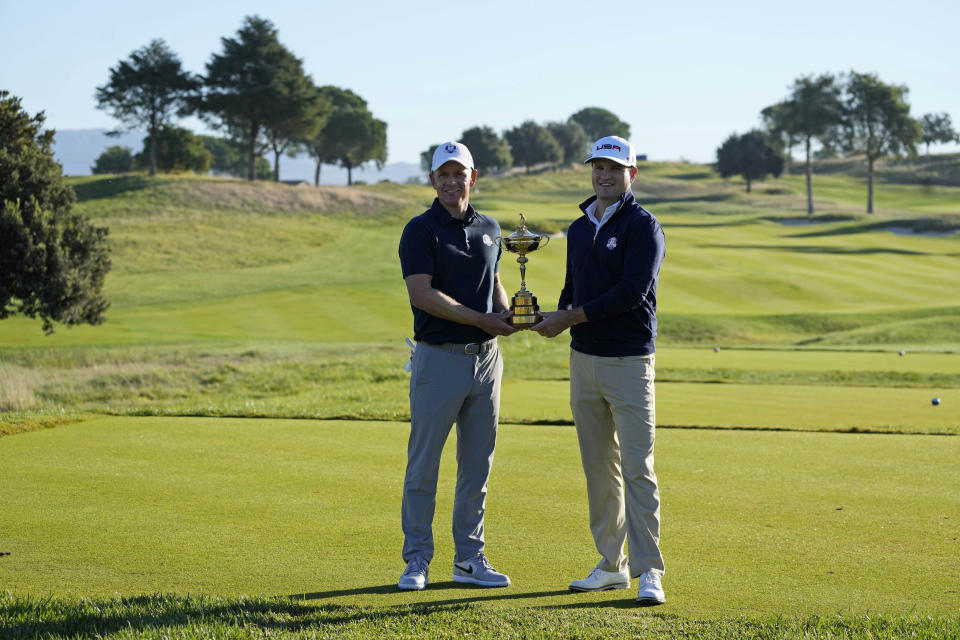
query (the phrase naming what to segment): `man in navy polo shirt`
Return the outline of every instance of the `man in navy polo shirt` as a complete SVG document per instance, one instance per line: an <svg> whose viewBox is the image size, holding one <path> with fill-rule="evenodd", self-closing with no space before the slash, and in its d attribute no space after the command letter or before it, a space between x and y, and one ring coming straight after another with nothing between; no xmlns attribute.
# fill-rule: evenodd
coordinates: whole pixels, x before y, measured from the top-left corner
<svg viewBox="0 0 960 640"><path fill-rule="evenodd" d="M509 324L509 301L498 275L500 225L493 219L479 214L469 203L469 193L478 176L469 150L462 143L450 142L438 146L433 156L430 180L438 196L429 210L411 220L404 229L398 250L413 312L416 347L413 354L410 387L411 429L402 504L403 558L407 565L397 585L402 590L422 590L428 584L428 566L434 554L432 527L441 452L454 421L457 425L457 456L458 468L453 513L454 562L453 581L489 587L510 585L509 577L492 569L484 553L484 520L485 500L496 440L502 360L496 341L497 335L510 335L517 330Z"/></svg>
<svg viewBox="0 0 960 640"><path fill-rule="evenodd" d="M661 581L665 566L660 551L659 492L653 466L655 426L654 369L658 275L665 253L664 233L655 217L636 202L630 188L637 172L633 147L623 138L612 136L597 140L586 162L592 165L592 183L596 195L579 205L584 214L570 225L567 237L566 279L556 310L531 329L551 338L571 328L570 398L587 484L591 531L602 560L585 579L571 581L571 590L584 591L629 588L631 576L639 578L637 602L646 606L665 602ZM622 547L626 538L629 550L629 564Z"/></svg>

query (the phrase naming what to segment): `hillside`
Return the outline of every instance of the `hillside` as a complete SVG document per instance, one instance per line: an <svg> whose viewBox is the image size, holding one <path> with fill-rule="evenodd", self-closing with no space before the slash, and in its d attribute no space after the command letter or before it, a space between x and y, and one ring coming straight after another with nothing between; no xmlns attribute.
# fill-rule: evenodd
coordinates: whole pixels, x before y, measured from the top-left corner
<svg viewBox="0 0 960 640"><path fill-rule="evenodd" d="M396 255L402 225L428 205L435 194L427 186L384 184L348 188L299 186L192 177L73 177L80 212L108 228L114 265L104 288L111 305L104 326L63 329L46 338L35 321L19 317L0 322L0 424L47 424L86 411L126 414L406 417L405 337L411 336L410 307ZM824 427L863 417L803 419L801 407L827 394L839 394L837 404L862 402L861 387L878 387L870 396L875 407L913 389L960 388L960 281L955 277L960 248L960 188L881 184L876 191L877 214L863 214L863 181L839 174L819 176L815 186L817 215L807 219L803 176L760 182L749 195L740 180L721 180L704 166L676 163L646 163L634 184L637 197L659 218L668 238L659 294L658 382L685 412L664 415L668 424L717 424L715 413L679 400L690 390L734 407L731 426L766 425L773 410L781 424ZM562 283L565 229L591 191L589 170L582 167L479 181L472 200L478 209L497 218L508 234L524 212L532 228L557 234L549 246L531 256L526 281L546 311L554 307ZM503 340L514 396L529 400L503 409L507 421L565 421L568 340L548 341L527 332ZM513 255L505 254L499 271L509 295L519 287L519 270ZM910 415L897 418L896 425L933 430L946 428L938 417ZM880 412L866 426L894 424ZM771 397L758 390L773 385L779 392ZM769 404L789 395L794 405Z"/></svg>
<svg viewBox="0 0 960 640"><path fill-rule="evenodd" d="M960 188L882 185L877 189L877 214L863 214L864 187L857 179L835 174L820 177L816 185L817 215L807 220L802 176L757 183L753 194L745 194L741 181L720 179L702 166L677 163L647 163L642 166L634 187L638 198L659 217L669 237L669 255L661 313L677 322L664 322L662 340L679 343L713 341L760 344L809 341L869 343L873 338L887 344L892 337L853 335L867 324L898 323L919 309L948 307L960 297L943 295L955 288L950 272L958 250ZM73 179L79 210L109 227L115 267L107 285L114 301L114 318L131 306L221 298L233 305L255 294L304 287L328 289L348 305L360 305L361 290L373 287L386 297L365 320L381 319L370 327L405 329L405 295L397 280L396 244L403 222L423 209L434 196L429 187L389 184L350 188L297 186L227 179L129 176ZM535 228L560 233L579 212L575 205L590 193L588 170L576 168L555 172L479 180L472 200L479 209L498 218L507 233L517 224L522 211ZM531 258L530 277L539 284L544 301L554 299L561 283L550 275L562 272L562 242ZM362 323L338 328L335 333L369 340ZM950 336L942 331L909 339L910 343L939 343ZM501 268L509 282L515 265L508 255ZM324 305L322 297L309 301L309 306Z"/></svg>
<svg viewBox="0 0 960 640"><path fill-rule="evenodd" d="M96 203L91 209L109 217L121 212L130 212L134 204L144 212L165 209L190 208L204 210L227 210L257 212L311 212L324 214L346 212L368 215L380 215L405 204L405 200L386 191L381 192L338 186L323 185L319 187L303 184L294 185L264 181L251 182L239 179L186 175L149 177L141 175L71 178L70 183L75 190L80 208Z"/></svg>
<svg viewBox="0 0 960 640"><path fill-rule="evenodd" d="M887 158L879 160L875 167L875 179L879 182L894 184L902 184L928 186L960 186L960 153L921 155L914 158ZM867 163L863 156L848 158L841 158L816 161L813 165L814 175L842 175L863 179L867 178ZM802 175L805 170L804 164L802 160L793 162L789 172L794 175ZM960 212L960 201L956 209Z"/></svg>

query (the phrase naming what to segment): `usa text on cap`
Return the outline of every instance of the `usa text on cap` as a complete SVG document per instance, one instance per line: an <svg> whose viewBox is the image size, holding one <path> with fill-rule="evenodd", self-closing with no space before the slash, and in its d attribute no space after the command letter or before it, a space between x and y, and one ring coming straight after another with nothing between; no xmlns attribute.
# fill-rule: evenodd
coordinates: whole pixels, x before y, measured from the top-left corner
<svg viewBox="0 0 960 640"><path fill-rule="evenodd" d="M584 162L587 163L593 160L602 158L611 160L619 164L630 167L636 166L636 158L634 150L631 144L626 140L617 136L609 136L598 139L594 144L590 154Z"/></svg>

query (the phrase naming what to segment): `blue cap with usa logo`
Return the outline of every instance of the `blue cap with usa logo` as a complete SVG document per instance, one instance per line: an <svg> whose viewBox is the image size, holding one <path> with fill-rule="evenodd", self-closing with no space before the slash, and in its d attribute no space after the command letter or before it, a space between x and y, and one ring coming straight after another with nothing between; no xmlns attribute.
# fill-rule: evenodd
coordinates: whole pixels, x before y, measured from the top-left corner
<svg viewBox="0 0 960 640"><path fill-rule="evenodd" d="M619 164L629 167L636 167L636 158L634 150L631 144L626 140L617 136L608 136L599 139L594 144L590 154L584 162L588 163L596 159L608 159Z"/></svg>
<svg viewBox="0 0 960 640"><path fill-rule="evenodd" d="M471 153L465 145L459 142L449 141L438 145L433 155L431 168L431 172L435 171L441 166L449 161L454 161L471 170L474 168L474 163Z"/></svg>

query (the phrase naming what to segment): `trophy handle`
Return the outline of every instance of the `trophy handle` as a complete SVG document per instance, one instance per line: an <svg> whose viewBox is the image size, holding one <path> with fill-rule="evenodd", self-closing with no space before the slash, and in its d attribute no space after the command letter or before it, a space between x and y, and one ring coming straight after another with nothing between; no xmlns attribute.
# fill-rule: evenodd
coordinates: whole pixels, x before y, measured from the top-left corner
<svg viewBox="0 0 960 640"><path fill-rule="evenodd" d="M545 236L541 236L540 242L538 248L542 248L548 245L550 240L550 236L547 236L543 235Z"/></svg>

